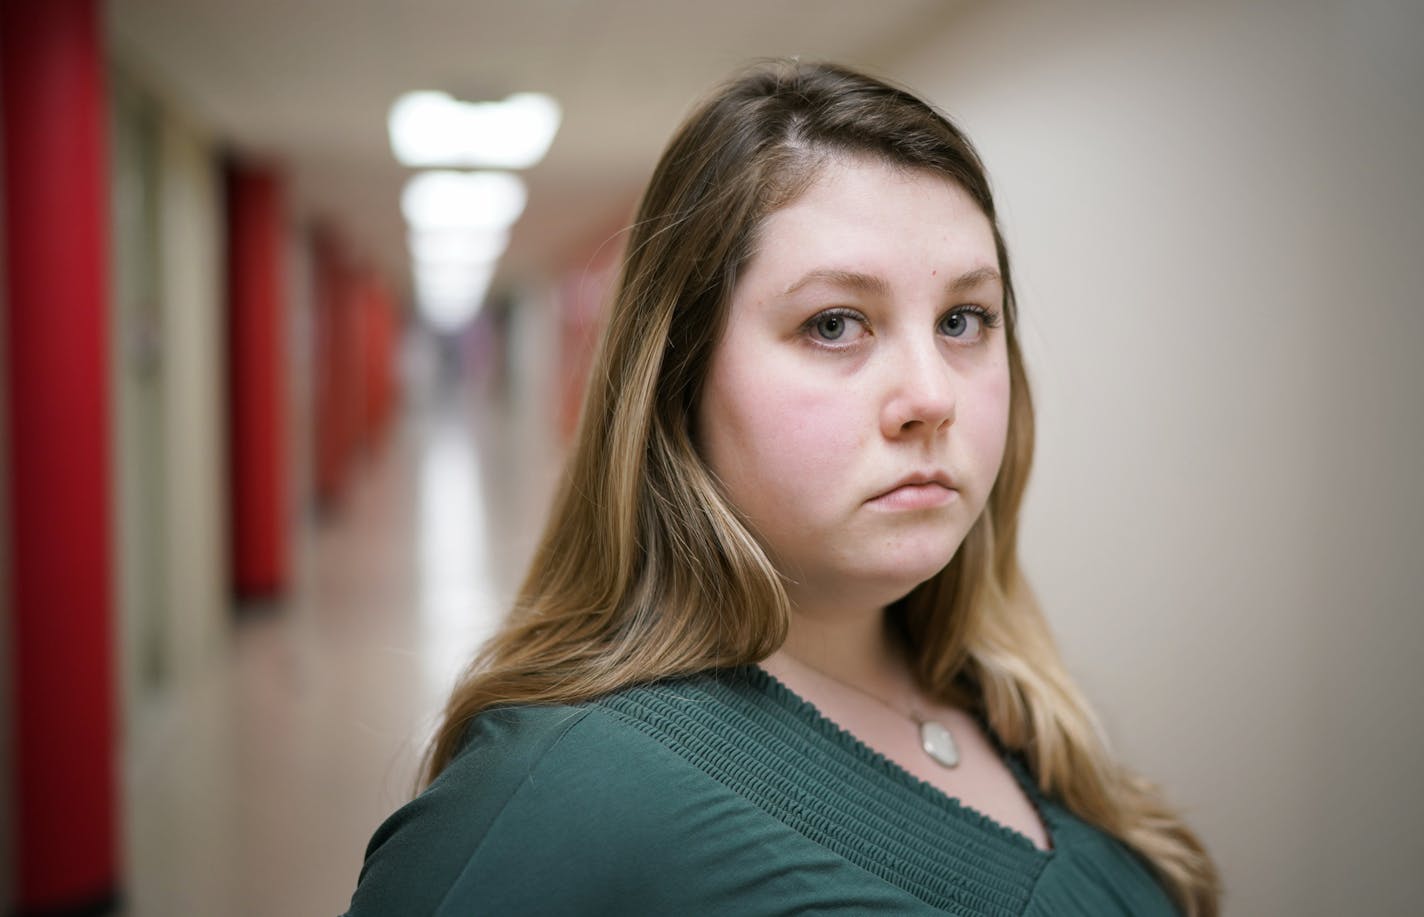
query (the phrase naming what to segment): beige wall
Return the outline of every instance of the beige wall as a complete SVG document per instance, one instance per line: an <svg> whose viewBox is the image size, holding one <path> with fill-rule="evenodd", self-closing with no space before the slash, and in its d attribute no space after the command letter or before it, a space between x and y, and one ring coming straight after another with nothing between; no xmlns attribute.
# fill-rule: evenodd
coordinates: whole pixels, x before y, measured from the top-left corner
<svg viewBox="0 0 1424 917"><path fill-rule="evenodd" d="M225 645L222 640L227 614L225 326L223 318L223 237L221 176L213 149L204 137L169 114L159 128L159 172L160 297L165 343L164 349L167 493L167 648L176 685L190 684Z"/></svg>
<svg viewBox="0 0 1424 917"><path fill-rule="evenodd" d="M223 320L223 207L220 168L214 145L174 104L151 89L156 82L134 67L121 65L114 70L115 101L114 378L116 537L125 734L129 737L178 692L193 685L225 645L221 637L227 621L225 326Z"/></svg>
<svg viewBox="0 0 1424 917"><path fill-rule="evenodd" d="M111 74L110 152L111 156L111 301L110 345L113 518L118 669L126 715L166 677L168 661L161 636L166 615L164 533L167 522L165 478L163 337L157 262L157 203L158 169L156 107L136 82L117 70Z"/></svg>
<svg viewBox="0 0 1424 917"><path fill-rule="evenodd" d="M1165 784L1224 867L1230 914L1406 913L1418 905L1414 882L1424 804L1412 772L1424 749L1424 669L1412 659L1424 645L1424 490L1417 473L1424 442L1420 242L1424 237L1424 188L1415 161L1424 141L1422 7L1397 3L1136 4L1101 1L970 4L942 37L916 49L894 73L943 104L977 142L994 178L1015 263L1041 435L1025 519L1025 559L1073 668L1098 704L1123 756Z"/></svg>

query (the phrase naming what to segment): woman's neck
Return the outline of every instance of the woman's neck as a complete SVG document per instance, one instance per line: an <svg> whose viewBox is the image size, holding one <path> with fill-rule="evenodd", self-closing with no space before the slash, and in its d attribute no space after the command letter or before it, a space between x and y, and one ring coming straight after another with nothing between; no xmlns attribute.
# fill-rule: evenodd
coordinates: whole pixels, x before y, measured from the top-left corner
<svg viewBox="0 0 1424 917"><path fill-rule="evenodd" d="M840 614L821 617L793 610L786 640L782 647L765 661L764 666L774 674L787 664L809 668L822 675L859 689L883 696L902 692L910 675L906 651L891 627L884 609L864 614Z"/></svg>

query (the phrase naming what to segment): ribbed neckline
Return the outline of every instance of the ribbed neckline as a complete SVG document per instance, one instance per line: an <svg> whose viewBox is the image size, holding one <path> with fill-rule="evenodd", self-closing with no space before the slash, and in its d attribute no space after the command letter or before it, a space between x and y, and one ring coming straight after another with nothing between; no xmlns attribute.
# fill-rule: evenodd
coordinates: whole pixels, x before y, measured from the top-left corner
<svg viewBox="0 0 1424 917"><path fill-rule="evenodd" d="M1002 757L1044 824L1050 845L1048 849L1040 849L1025 835L912 774L897 762L867 745L855 735L845 729L767 670L754 665L734 670L754 681L760 680L758 687L814 724L817 731L845 747L895 780L913 787L933 804L953 811L985 830L998 833L1036 855L1046 859L1052 857L1057 847L1057 820L1049 813L1046 801L1020 761L1008 754ZM982 724L996 748L1003 749L986 725Z"/></svg>
<svg viewBox="0 0 1424 917"><path fill-rule="evenodd" d="M1026 907L1038 879L1057 852L1039 850L1028 838L924 782L847 732L769 673L752 665L624 690L593 702L666 746L746 800L818 844L932 906L955 913L1020 914ZM1061 843L1057 824L1038 795L1026 786L1043 817L1055 847ZM1026 776L1015 770L1022 785Z"/></svg>

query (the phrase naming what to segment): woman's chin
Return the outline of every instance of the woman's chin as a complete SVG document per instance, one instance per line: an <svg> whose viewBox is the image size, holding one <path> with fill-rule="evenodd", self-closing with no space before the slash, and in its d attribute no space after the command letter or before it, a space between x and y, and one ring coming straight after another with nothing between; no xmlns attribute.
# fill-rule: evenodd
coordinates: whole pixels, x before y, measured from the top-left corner
<svg viewBox="0 0 1424 917"><path fill-rule="evenodd" d="M887 558L880 575L890 589L897 590L900 596L939 573L951 562L958 547L957 543L952 546L941 544L929 545L919 549L907 547L894 558Z"/></svg>
<svg viewBox="0 0 1424 917"><path fill-rule="evenodd" d="M939 564L898 565L873 571L869 570L858 571L860 575L838 578L836 582L826 584L831 588L817 589L815 597L802 592L801 602L793 595L793 604L833 605L848 608L883 608L903 598L920 585L944 569L952 555Z"/></svg>

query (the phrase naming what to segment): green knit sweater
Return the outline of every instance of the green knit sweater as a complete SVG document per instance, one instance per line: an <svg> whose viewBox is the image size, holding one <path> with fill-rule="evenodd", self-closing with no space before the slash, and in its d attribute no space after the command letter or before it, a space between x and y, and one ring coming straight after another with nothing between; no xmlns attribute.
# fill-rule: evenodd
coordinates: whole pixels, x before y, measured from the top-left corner
<svg viewBox="0 0 1424 917"><path fill-rule="evenodd" d="M1043 817L1053 845L1049 851L918 780L844 731L760 668L748 667L633 688L577 706L524 706L487 711L473 722L460 753L429 789L389 817L370 840L350 916L440 914L768 915L772 914L1149 915L1177 913L1140 858L1038 792L1017 760L1008 761Z"/></svg>

